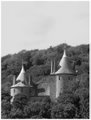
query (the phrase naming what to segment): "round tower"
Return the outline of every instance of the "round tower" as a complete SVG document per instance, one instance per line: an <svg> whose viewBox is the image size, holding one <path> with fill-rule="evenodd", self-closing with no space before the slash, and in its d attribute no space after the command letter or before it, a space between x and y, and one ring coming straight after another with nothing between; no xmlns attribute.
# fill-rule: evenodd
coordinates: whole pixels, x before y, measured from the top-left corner
<svg viewBox="0 0 91 120"><path fill-rule="evenodd" d="M13 85L11 87L11 95L12 97L11 102L13 102L13 100L15 96L15 95L20 94L24 94L28 96L26 97L29 97L30 87L31 87L30 82L28 84L26 80L24 67L22 64L22 68L20 72L20 73L16 79L15 78L14 76L13 81Z"/></svg>
<svg viewBox="0 0 91 120"><path fill-rule="evenodd" d="M55 72L52 72L51 70L51 75L55 76L56 80L55 82L56 86L56 89L55 98L58 98L61 92L62 93L63 93L66 86L65 87L65 83L69 80L73 79L74 76L76 76L76 72L75 71L71 65L69 57L67 57L66 53L66 49L64 49L64 52L62 58L59 63L60 68Z"/></svg>

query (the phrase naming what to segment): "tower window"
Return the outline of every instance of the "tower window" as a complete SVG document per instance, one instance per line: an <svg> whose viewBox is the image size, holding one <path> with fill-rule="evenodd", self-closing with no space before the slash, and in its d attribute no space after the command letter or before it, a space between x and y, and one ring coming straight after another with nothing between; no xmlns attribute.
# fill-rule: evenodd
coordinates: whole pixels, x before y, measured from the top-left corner
<svg viewBox="0 0 91 120"><path fill-rule="evenodd" d="M72 77L70 76L69 75L68 80L72 80Z"/></svg>
<svg viewBox="0 0 91 120"><path fill-rule="evenodd" d="M60 77L59 75L59 79L60 81Z"/></svg>

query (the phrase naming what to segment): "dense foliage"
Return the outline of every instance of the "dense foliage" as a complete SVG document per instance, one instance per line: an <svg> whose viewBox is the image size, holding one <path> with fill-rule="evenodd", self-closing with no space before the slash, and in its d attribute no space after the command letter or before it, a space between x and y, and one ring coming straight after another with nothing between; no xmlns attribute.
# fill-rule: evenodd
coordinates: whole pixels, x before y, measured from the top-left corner
<svg viewBox="0 0 91 120"><path fill-rule="evenodd" d="M2 110L2 118L51 118L89 118L89 45L81 45L76 47L72 47L67 45L67 54L74 62L70 63L75 65L75 69L79 71L78 72L77 78L74 82L74 80L70 81L70 86L68 83L68 90L61 94L60 95L56 103L51 102L50 98L44 98L36 99L34 100L33 98L27 99L27 97L26 96L21 94L16 96L13 103L11 105L10 102L10 98L11 100L10 93L10 87L12 84L13 75L18 75L20 71L21 68L22 58L25 64L26 74L31 74L34 81L37 82L43 78L44 77L46 77L50 75L50 61L55 58L57 69L59 61L61 59L63 52L64 44L60 45L55 47L51 47L45 50L34 50L28 51L24 50L18 53L13 55L9 55L2 57L1 61L2 63L2 72L1 70L2 78L1 82L2 84L2 104L1 102Z"/></svg>

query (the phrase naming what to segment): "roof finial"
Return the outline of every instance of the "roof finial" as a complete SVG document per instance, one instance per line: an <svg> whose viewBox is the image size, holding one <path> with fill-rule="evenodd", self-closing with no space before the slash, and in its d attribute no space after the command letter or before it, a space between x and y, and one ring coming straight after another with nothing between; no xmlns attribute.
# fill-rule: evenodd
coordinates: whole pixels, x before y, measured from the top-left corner
<svg viewBox="0 0 91 120"><path fill-rule="evenodd" d="M66 44L64 44L64 49L66 49Z"/></svg>
<svg viewBox="0 0 91 120"><path fill-rule="evenodd" d="M64 45L64 52L63 57L66 57L66 42Z"/></svg>
<svg viewBox="0 0 91 120"><path fill-rule="evenodd" d="M22 57L22 69L24 69L24 61Z"/></svg>
<svg viewBox="0 0 91 120"><path fill-rule="evenodd" d="M22 57L22 67L24 63L23 58Z"/></svg>
<svg viewBox="0 0 91 120"><path fill-rule="evenodd" d="M66 39L65 42L64 44L66 44Z"/></svg>

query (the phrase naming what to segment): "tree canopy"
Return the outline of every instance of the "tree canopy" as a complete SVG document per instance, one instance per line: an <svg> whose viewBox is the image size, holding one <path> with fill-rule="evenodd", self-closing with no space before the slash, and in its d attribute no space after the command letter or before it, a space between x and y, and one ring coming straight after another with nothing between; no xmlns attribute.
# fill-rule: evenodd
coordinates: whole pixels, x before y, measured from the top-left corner
<svg viewBox="0 0 91 120"><path fill-rule="evenodd" d="M50 48L43 50L37 50L39 49L27 51L25 50L21 51L16 54L10 55L10 54L5 56L1 58L1 70L2 68L1 74L2 94L2 104L1 102L2 110L2 118L6 118L4 119L11 118L89 118L89 45L81 45L73 47L74 46L65 45L67 46L66 48L68 57L74 61L75 62L70 64L74 64L75 68L78 72L78 74L76 80L71 80L69 84L68 85L68 89L62 94L60 94L59 98L58 98L56 103L54 103L49 99L51 98L41 98L37 99L32 98L28 99L27 98L26 96L22 94L18 95L15 96L14 101L11 105L10 102L11 99L10 94L10 86L12 85L13 75L18 75L21 69L22 61L23 58L26 75L30 74L31 75L34 82L37 82L42 81L43 78L46 77L45 82L50 79L49 78L49 77L51 69L51 59L55 59L56 69L57 71L58 65L58 64L63 54L64 44L63 44L53 47L51 46Z"/></svg>

